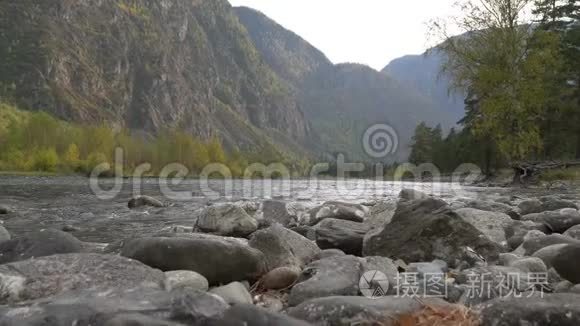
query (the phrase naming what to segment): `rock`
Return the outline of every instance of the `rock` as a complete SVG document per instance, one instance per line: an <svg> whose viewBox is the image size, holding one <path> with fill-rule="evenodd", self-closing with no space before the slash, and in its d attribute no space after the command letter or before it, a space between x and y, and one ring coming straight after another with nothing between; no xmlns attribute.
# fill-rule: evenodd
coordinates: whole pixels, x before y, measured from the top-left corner
<svg viewBox="0 0 580 326"><path fill-rule="evenodd" d="M250 239L249 245L254 248L264 253L264 259L266 266L266 271L270 271L278 267L291 266L302 267L311 262L320 251L316 244L295 232L289 230L278 224L271 225L271 227L255 232Z"/></svg>
<svg viewBox="0 0 580 326"><path fill-rule="evenodd" d="M496 261L500 252L504 251L502 246L491 241L475 228L450 209L444 201L431 198L415 201L400 201L396 212L390 224L375 232L370 232L365 237L363 245L363 256L383 256L395 259L401 259L407 262L431 261L437 259L447 262L450 267L458 266L461 262L472 259L466 250L468 246L489 261Z"/></svg>
<svg viewBox="0 0 580 326"><path fill-rule="evenodd" d="M148 265L165 271L186 270L194 271L204 276L210 284L222 284L237 281L256 279L264 273L264 268L263 264L264 256L260 251L252 248L240 241L234 239L215 236L192 234L190 238L165 238L161 237L155 238L142 238L126 241L121 250L121 255L138 260Z"/></svg>
<svg viewBox="0 0 580 326"><path fill-rule="evenodd" d="M301 235L309 240L314 241L316 241L316 231L312 226L308 226L304 225L302 226L294 227L289 230L291 230Z"/></svg>
<svg viewBox="0 0 580 326"><path fill-rule="evenodd" d="M0 206L0 215L5 215L10 213L10 211L7 207L3 206Z"/></svg>
<svg viewBox="0 0 580 326"><path fill-rule="evenodd" d="M166 280L165 281L165 286L166 290L171 291L174 289L189 288L193 290L204 291L208 291L209 287L208 280L203 276L198 273L191 271L170 271L165 273Z"/></svg>
<svg viewBox="0 0 580 326"><path fill-rule="evenodd" d="M555 284L553 287L554 289L554 293L559 293L572 292L570 291L574 286L574 284L568 281L565 281L565 280Z"/></svg>
<svg viewBox="0 0 580 326"><path fill-rule="evenodd" d="M288 300L290 306L295 306L309 299L332 296L346 296L350 295L355 296L359 293L359 285L361 274L361 264L357 258L353 256L344 256L342 257L332 257L313 262L305 268L302 274L303 279L292 288Z"/></svg>
<svg viewBox="0 0 580 326"><path fill-rule="evenodd" d="M563 209L568 208L574 209L578 209L578 206L573 201L562 199L556 196L544 196L546 197L541 197L540 200L542 203L542 207L544 211L554 211Z"/></svg>
<svg viewBox="0 0 580 326"><path fill-rule="evenodd" d="M230 304L252 304L253 300L251 295L246 287L242 283L238 282L232 282L232 283L219 287L214 288L210 290L210 293L217 295L223 299Z"/></svg>
<svg viewBox="0 0 580 326"><path fill-rule="evenodd" d="M499 256L499 261L500 265L505 266L510 266L511 263L521 258L521 257L515 254L511 253L501 253Z"/></svg>
<svg viewBox="0 0 580 326"><path fill-rule="evenodd" d="M0 307L0 324L4 326L69 325L87 326L91 325L114 326L127 326L131 325L150 326L205 325L214 318L220 318L229 307L223 300L213 295L200 292L166 291L147 288L132 291L108 292L93 293L89 292L75 292L46 300L40 300L26 303L14 308L7 308L3 314Z"/></svg>
<svg viewBox="0 0 580 326"><path fill-rule="evenodd" d="M541 249L555 244L580 244L580 241L558 234L542 235L537 236L529 237L524 241L521 247L523 250L523 256L529 256Z"/></svg>
<svg viewBox="0 0 580 326"><path fill-rule="evenodd" d="M368 225L373 229L381 227L391 222L391 220L396 210L397 203L393 200L388 201L382 201L377 203L371 207L364 222L364 223Z"/></svg>
<svg viewBox="0 0 580 326"><path fill-rule="evenodd" d="M61 228L61 231L69 233L78 232L82 231L82 229L78 227L76 227L72 225L66 225Z"/></svg>
<svg viewBox="0 0 580 326"><path fill-rule="evenodd" d="M417 273L422 276L426 274L437 274L444 275L448 272L448 267L446 262L439 260L435 260L432 262L426 262L410 263L407 270L404 272L413 273Z"/></svg>
<svg viewBox="0 0 580 326"><path fill-rule="evenodd" d="M315 257L314 260L319 260L330 257L337 256L345 256L346 254L342 251L338 249L328 249L320 251Z"/></svg>
<svg viewBox="0 0 580 326"><path fill-rule="evenodd" d="M291 212L291 209L288 208L289 204L285 202L276 200L267 200L262 203L263 218L271 223L278 223L286 227L292 227L298 225L299 217L295 213L295 211Z"/></svg>
<svg viewBox="0 0 580 326"><path fill-rule="evenodd" d="M557 244L548 246L541 249L535 252L532 256L541 259L548 268L551 268L553 263L554 258L560 253L561 249L569 245L564 243L565 244Z"/></svg>
<svg viewBox="0 0 580 326"><path fill-rule="evenodd" d="M570 228L565 232L564 231L563 235L577 240L580 240L580 225L575 225Z"/></svg>
<svg viewBox="0 0 580 326"><path fill-rule="evenodd" d="M492 201L474 200L467 200L466 203L466 208L471 208L483 211L493 212L506 214L511 217L515 217L514 211L513 207L508 205Z"/></svg>
<svg viewBox="0 0 580 326"><path fill-rule="evenodd" d="M79 289L94 291L121 291L144 287L162 289L165 278L163 273L140 263L123 257L97 254L65 254L38 258L6 264L0 266L0 304L12 303L49 297Z"/></svg>
<svg viewBox="0 0 580 326"><path fill-rule="evenodd" d="M0 243L6 241L11 240L11 236L9 232L2 226L0 224ZM0 258L0 262L1 260L3 258ZM1 254L1 250L0 252Z"/></svg>
<svg viewBox="0 0 580 326"><path fill-rule="evenodd" d="M569 290L570 293L580 294L580 285L576 285L572 286Z"/></svg>
<svg viewBox="0 0 580 326"><path fill-rule="evenodd" d="M554 259L553 258L552 264L557 273L562 277L567 280L575 284L580 284L580 245L569 245L559 250L560 251Z"/></svg>
<svg viewBox="0 0 580 326"><path fill-rule="evenodd" d="M536 296L528 298L526 297L516 299L512 298L498 299L488 302L478 307L481 316L482 326L493 326L497 325L508 326L520 326L524 325L545 326L555 325L562 326L575 326L580 325L580 299L580 295L565 293L560 293L556 294L544 294L543 297Z"/></svg>
<svg viewBox="0 0 580 326"><path fill-rule="evenodd" d="M424 305L414 298L392 296L375 299L353 296L335 296L331 297L317 298L304 302L297 306L289 309L288 314L292 317L306 321L315 325L349 326L354 325L376 325L395 326L397 317L414 313L423 309ZM423 302L432 307L450 307L451 305L439 299L424 299Z"/></svg>
<svg viewBox="0 0 580 326"><path fill-rule="evenodd" d="M536 199L531 199L529 200L525 200L519 203L518 207L518 211L519 209L521 215L526 215L534 213L538 213L543 211L542 204L542 202Z"/></svg>
<svg viewBox="0 0 580 326"><path fill-rule="evenodd" d="M231 204L225 204L207 207L203 210L198 218L195 226L195 230L224 236L237 236L244 237L249 235L258 229L258 224L257 220L247 214L245 210L238 206Z"/></svg>
<svg viewBox="0 0 580 326"><path fill-rule="evenodd" d="M457 209L456 212L461 218L475 227L482 233L487 236L491 240L500 244L507 244L507 240L505 234L505 228L513 224L513 220L508 215L501 213L486 211L470 208Z"/></svg>
<svg viewBox="0 0 580 326"><path fill-rule="evenodd" d="M79 253L84 250L84 244L79 240L70 234L56 230L47 229L41 231L28 233L18 238L7 241L0 242L0 264L1 264L33 258L54 255L54 254Z"/></svg>
<svg viewBox="0 0 580 326"><path fill-rule="evenodd" d="M133 198L128 202L128 208L133 209L147 206L152 207L161 208L166 206L160 201L156 199L149 196L138 196Z"/></svg>
<svg viewBox="0 0 580 326"><path fill-rule="evenodd" d="M316 234L316 242L319 248L324 249L341 249L344 253L358 256L362 255L363 240L365 235L370 231L370 226L365 224L351 221L327 218L323 220L315 226Z"/></svg>
<svg viewBox="0 0 580 326"><path fill-rule="evenodd" d="M542 224L529 221L513 221L511 225L507 226L505 229L505 233L507 240L508 247L511 249L515 249L521 245L524 241L524 237L528 234L528 232L533 230L538 231L543 234L549 231L546 226Z"/></svg>
<svg viewBox="0 0 580 326"><path fill-rule="evenodd" d="M522 217L522 220L527 220L532 221L538 223L542 223L546 225L551 232L562 233L572 227L580 224L580 212L575 209L568 208L557 211L547 211L540 213L529 214Z"/></svg>
<svg viewBox="0 0 580 326"><path fill-rule="evenodd" d="M257 307L253 305L245 304L236 305L227 310L223 318L211 325L222 326L281 326L308 326L309 324L294 318L281 314L270 312L265 309Z"/></svg>
<svg viewBox="0 0 580 326"><path fill-rule="evenodd" d="M368 207L361 205L348 203L329 201L318 207L311 210L310 213L310 226L315 225L324 219L329 218L353 221L354 222L363 222L368 211Z"/></svg>
<svg viewBox="0 0 580 326"><path fill-rule="evenodd" d="M281 299L274 294L266 293L258 294L254 299L256 306L266 309L268 311L277 313L282 311L284 309L284 305Z"/></svg>
<svg viewBox="0 0 580 326"><path fill-rule="evenodd" d="M511 262L508 266L513 267L518 269L522 272L526 274L548 274L548 268L541 258L533 257L526 257L524 258L515 260Z"/></svg>
<svg viewBox="0 0 580 326"><path fill-rule="evenodd" d="M285 289L290 287L297 281L301 274L302 270L295 266L289 267L280 267L273 270L269 272L260 279L259 283L259 287L264 290L278 290Z"/></svg>
<svg viewBox="0 0 580 326"><path fill-rule="evenodd" d="M411 189L402 189L399 194L399 199L406 201L422 200L425 199L430 198L430 196L423 192L417 190Z"/></svg>

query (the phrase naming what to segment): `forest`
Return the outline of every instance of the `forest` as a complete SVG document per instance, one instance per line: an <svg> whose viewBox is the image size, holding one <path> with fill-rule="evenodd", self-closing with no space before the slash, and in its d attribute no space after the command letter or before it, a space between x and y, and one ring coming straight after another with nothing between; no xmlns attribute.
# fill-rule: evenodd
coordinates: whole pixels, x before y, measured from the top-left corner
<svg viewBox="0 0 580 326"><path fill-rule="evenodd" d="M485 0L480 5L472 4L464 6L462 16L453 22L466 33L459 37L449 36L447 23L435 21L432 25L433 33L443 39L442 44L432 50L445 53L446 60L441 72L452 79L452 88L466 91L465 116L459 123L459 127L446 132L439 126L417 125L413 139L410 161L416 164L432 162L443 171L451 171L460 164L466 162L478 164L486 174L490 175L499 169L515 162L531 161L574 160L580 158L580 0L543 0L534 2L532 12L534 19L532 23L523 24L530 0L503 1Z"/></svg>

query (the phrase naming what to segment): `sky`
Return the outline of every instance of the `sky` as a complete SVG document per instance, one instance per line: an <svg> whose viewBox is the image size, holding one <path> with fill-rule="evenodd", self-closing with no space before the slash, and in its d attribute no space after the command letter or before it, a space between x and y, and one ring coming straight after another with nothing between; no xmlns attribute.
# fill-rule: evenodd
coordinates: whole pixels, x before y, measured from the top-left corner
<svg viewBox="0 0 580 326"><path fill-rule="evenodd" d="M291 30L325 53L333 63L353 62L366 64L379 70L386 66L391 60L405 55L422 53L433 44L434 40L428 38L428 22L435 18L447 17L455 12L453 4L458 0L280 0L229 0L233 6L246 6L259 10L286 28Z"/></svg>

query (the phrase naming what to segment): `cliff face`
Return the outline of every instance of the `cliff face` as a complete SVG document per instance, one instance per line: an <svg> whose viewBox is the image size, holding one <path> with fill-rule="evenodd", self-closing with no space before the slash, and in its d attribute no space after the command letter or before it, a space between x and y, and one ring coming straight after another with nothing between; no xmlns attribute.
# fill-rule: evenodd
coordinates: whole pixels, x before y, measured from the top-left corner
<svg viewBox="0 0 580 326"><path fill-rule="evenodd" d="M415 128L422 120L434 125L440 123L445 127L452 125L453 118L446 111L440 111L432 99L405 83L401 83L387 75L363 65L355 64L344 64L334 65L318 50L297 35L281 26L257 11L247 8L236 8L236 12L247 29L255 46L262 54L266 63L282 78L294 87L301 106L319 138L324 150L330 152L341 152L349 155L351 159L367 160L371 158L364 153L361 141L366 128L378 123L386 123L392 126L398 133L400 145L398 153L388 158L392 161L405 161L409 153L409 144Z"/></svg>
<svg viewBox="0 0 580 326"><path fill-rule="evenodd" d="M263 61L244 28L226 0L21 0L0 2L0 94L26 108L46 110L63 119L92 123L107 122L121 126L153 132L170 127L179 127L204 138L217 134L228 144L250 147L258 146L273 135L289 144L304 143L311 131L288 83L274 73Z"/></svg>

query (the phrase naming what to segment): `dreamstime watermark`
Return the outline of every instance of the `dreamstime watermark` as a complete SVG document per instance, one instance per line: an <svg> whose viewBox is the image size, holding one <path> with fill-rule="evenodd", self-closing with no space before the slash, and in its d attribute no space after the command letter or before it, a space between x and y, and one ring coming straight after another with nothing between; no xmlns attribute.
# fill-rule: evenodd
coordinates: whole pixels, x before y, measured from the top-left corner
<svg viewBox="0 0 580 326"><path fill-rule="evenodd" d="M381 182L391 182L393 187L408 188L410 183L421 182L429 187L422 187L423 191L436 195L452 192L460 196L464 194L464 185L473 183L483 175L480 168L472 164L462 164L450 175L443 175L434 164L426 164L416 165L407 163L397 166L393 174L386 178L385 171L392 166L382 163L376 163L371 166L358 162L347 162L345 155L338 154L332 162L324 162L313 164L306 176L297 179L292 176L291 169L282 163L263 164L259 163L249 164L240 176L236 177L228 165L221 163L211 163L205 166L196 178L196 190L183 188L191 178L192 172L188 167L180 163L172 163L162 167L158 178L159 190L164 197L173 201L188 201L194 199L194 194L211 199L232 199L236 193L240 198L270 198L274 197L290 198L297 188L312 193L321 188L321 182L328 182L330 174L337 196L363 196L368 197L385 195ZM118 197L126 183L123 173L125 155L123 149L117 147L113 164L105 163L96 166L91 173L89 184L92 191L99 199L108 200ZM394 128L384 124L379 124L369 127L362 137L362 144L366 153L373 158L385 157L396 154L399 147L399 138ZM142 195L143 179L152 172L152 165L144 162L128 173L131 180L133 196ZM110 181L103 184L101 176L111 176L111 171L116 172L112 187ZM350 176L364 173L366 168L367 174L365 178L353 180ZM425 184L427 176L429 181Z"/></svg>

